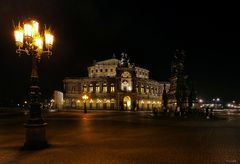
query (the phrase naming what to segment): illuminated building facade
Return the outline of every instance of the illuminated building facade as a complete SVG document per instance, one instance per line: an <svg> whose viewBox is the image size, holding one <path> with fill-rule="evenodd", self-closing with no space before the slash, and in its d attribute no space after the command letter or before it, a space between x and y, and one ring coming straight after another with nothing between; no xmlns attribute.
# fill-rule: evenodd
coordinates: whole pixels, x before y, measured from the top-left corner
<svg viewBox="0 0 240 164"><path fill-rule="evenodd" d="M153 80L149 79L149 70L135 66L134 64L130 64L126 54L122 53L121 61L114 57L111 59L95 62L92 66L88 67L88 77L74 78L65 78L63 82L64 82L64 108L71 108L84 109L84 102L81 97L86 94L89 98L86 103L86 106L89 110L94 109L124 110L151 110L154 108L161 108L163 87L165 83L167 91L171 85L167 82L160 82Z"/></svg>

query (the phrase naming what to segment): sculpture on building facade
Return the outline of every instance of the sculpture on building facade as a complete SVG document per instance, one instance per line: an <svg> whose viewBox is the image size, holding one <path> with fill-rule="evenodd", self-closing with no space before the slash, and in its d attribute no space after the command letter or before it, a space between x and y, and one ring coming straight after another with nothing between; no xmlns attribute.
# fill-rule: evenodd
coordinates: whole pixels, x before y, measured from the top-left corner
<svg viewBox="0 0 240 164"><path fill-rule="evenodd" d="M129 60L129 58L128 58L126 53L121 53L121 55L120 66L124 67L128 67L130 65Z"/></svg>

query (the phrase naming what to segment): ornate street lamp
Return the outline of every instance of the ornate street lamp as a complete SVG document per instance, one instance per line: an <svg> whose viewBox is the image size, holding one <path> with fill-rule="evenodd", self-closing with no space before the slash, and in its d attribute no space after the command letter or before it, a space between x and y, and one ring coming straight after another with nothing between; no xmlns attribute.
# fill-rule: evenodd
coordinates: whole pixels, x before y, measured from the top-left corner
<svg viewBox="0 0 240 164"><path fill-rule="evenodd" d="M51 34L50 29L44 29L42 34L39 29L39 23L34 20L26 20L21 24L19 23L15 28L14 32L17 49L16 52L20 55L24 54L31 56L32 60L31 80L30 93L30 114L28 120L24 125L26 128L26 136L25 141L24 148L29 149L34 149L43 148L48 146L45 129L47 124L44 120L42 116L42 112L40 107L39 96L41 95L40 88L38 83L39 79L38 72L38 64L43 54L47 54L49 56L53 55L51 49L52 49L54 36Z"/></svg>
<svg viewBox="0 0 240 164"><path fill-rule="evenodd" d="M84 113L87 113L86 105L86 101L87 101L89 97L87 95L83 95L82 98L84 102Z"/></svg>

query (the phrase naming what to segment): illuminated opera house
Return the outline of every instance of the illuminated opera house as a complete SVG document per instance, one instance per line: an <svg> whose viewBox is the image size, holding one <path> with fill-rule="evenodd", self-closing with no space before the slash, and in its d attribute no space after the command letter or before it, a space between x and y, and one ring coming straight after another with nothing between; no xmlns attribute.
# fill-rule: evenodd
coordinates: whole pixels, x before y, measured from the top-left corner
<svg viewBox="0 0 240 164"><path fill-rule="evenodd" d="M88 77L72 78L66 77L63 82L64 84L64 108L70 108L83 109L84 105L88 110L95 109L122 110L151 110L154 108L161 108L162 102L162 96L164 85L167 91L170 86L169 82L161 82L149 79L149 70L135 66L134 64L130 64L127 54L121 53L121 59L119 60L114 57L110 59L102 61L96 62L91 66L88 67ZM87 100L82 98L87 97Z"/></svg>

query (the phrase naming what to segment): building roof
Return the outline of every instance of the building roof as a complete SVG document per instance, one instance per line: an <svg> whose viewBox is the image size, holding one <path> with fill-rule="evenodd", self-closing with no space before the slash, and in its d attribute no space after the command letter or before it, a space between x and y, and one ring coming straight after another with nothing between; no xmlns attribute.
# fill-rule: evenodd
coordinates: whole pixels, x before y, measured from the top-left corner
<svg viewBox="0 0 240 164"><path fill-rule="evenodd" d="M118 65L119 61L118 59L109 59L107 60L96 62L95 66L96 65Z"/></svg>

